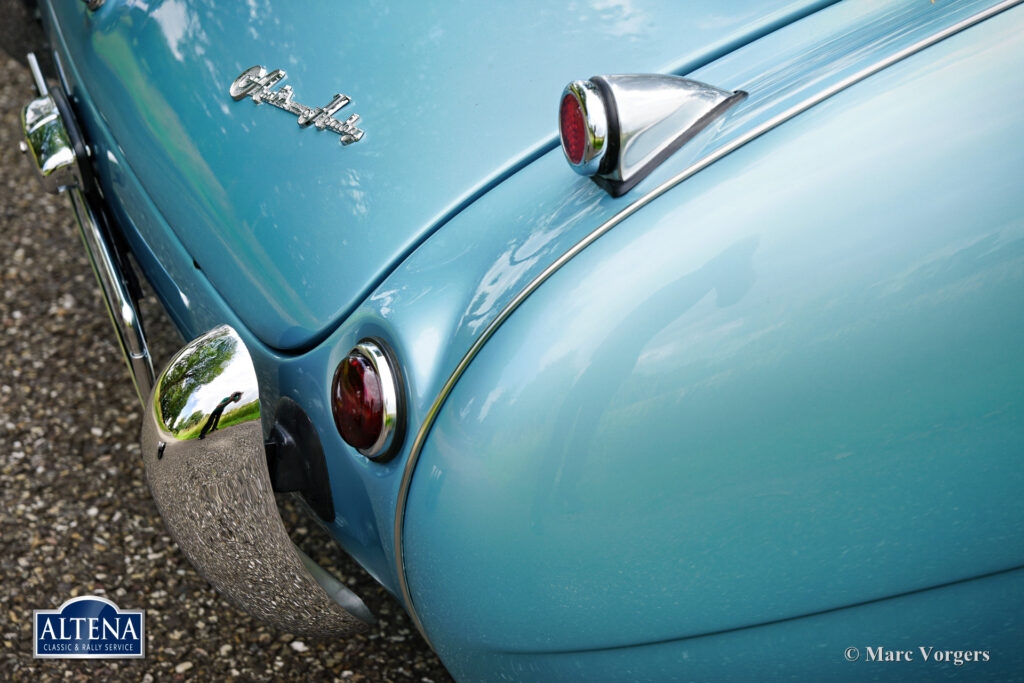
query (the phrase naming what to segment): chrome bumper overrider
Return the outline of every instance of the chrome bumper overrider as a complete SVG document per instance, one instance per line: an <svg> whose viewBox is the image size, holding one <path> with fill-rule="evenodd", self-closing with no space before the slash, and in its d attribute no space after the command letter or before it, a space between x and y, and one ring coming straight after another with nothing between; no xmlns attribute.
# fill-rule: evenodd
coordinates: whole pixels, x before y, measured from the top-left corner
<svg viewBox="0 0 1024 683"><path fill-rule="evenodd" d="M260 413L259 390L255 370L244 342L230 326L218 327L188 344L168 363L145 407L141 444L147 481L162 516L176 542L201 575L230 600L258 618L290 633L329 636L346 635L363 629L374 619L361 600L340 582L299 551L290 540L279 514L268 470Z"/></svg>
<svg viewBox="0 0 1024 683"><path fill-rule="evenodd" d="M128 290L125 278L118 265L114 249L86 198L79 158L84 149L76 150L76 144L81 147L81 136L67 106L60 93L50 93L34 56L29 54L29 62L40 96L25 107L22 113L22 126L25 140L21 148L33 165L44 188L51 193L65 192L69 198L89 258L140 401L144 401L152 389L154 374L152 362L135 303Z"/></svg>
<svg viewBox="0 0 1024 683"><path fill-rule="evenodd" d="M67 194L144 412L141 445L147 482L168 530L199 573L236 605L272 625L297 635L336 636L361 631L375 619L359 598L291 543L279 514L268 469L256 375L248 349L233 328L220 326L183 347L155 382L153 366L137 310L113 246L90 201L83 175L87 153L63 92L49 92L33 55L28 55L39 94L22 112L25 151L46 191Z"/></svg>

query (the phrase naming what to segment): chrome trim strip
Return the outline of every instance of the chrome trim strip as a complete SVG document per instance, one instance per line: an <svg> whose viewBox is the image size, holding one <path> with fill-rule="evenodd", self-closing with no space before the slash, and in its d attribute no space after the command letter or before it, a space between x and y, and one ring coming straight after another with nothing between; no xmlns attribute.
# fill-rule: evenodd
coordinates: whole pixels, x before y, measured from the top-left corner
<svg viewBox="0 0 1024 683"><path fill-rule="evenodd" d="M403 533L405 510L413 473L427 436L440 410L454 386L482 347L510 315L544 282L570 260L608 231L675 186L762 135L859 82L921 51L1019 4L1024 0L1005 0L911 45L855 73L762 123L705 156L638 199L583 238L533 279L496 317L484 330L460 361L441 389L424 419L413 443L404 469L396 504L394 531L394 551L396 568L403 601L409 614L420 633L430 645L430 640L416 611L409 588L403 553Z"/></svg>

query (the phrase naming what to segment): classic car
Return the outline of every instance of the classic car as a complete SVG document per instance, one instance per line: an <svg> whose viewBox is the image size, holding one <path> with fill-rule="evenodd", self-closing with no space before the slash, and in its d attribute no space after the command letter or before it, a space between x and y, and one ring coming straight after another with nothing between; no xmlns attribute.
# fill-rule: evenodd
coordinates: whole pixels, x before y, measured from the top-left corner
<svg viewBox="0 0 1024 683"><path fill-rule="evenodd" d="M740 0L734 3L607 0L523 3L206 3L195 0L40 0L38 14L48 39L30 58L39 91L24 110L25 152L45 184L72 204L145 414L140 435L147 482L171 535L191 562L229 601L287 632L343 639L374 619L357 595L293 546L279 516L273 492L290 492L361 566L396 596L454 676L466 680L684 679L1013 677L1022 671L1024 595L1024 142L1024 9L1015 1ZM140 277L146 279L188 344L163 368L154 369L137 307Z"/></svg>

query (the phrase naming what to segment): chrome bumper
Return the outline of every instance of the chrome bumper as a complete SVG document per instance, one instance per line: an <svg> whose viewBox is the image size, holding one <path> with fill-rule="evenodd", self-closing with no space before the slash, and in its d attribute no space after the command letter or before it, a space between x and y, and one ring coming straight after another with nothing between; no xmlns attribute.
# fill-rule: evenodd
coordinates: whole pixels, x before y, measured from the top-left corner
<svg viewBox="0 0 1024 683"><path fill-rule="evenodd" d="M32 164L44 188L51 193L63 192L68 196L91 264L96 277L140 402L150 394L154 381L154 369L136 305L128 290L125 277L118 265L114 249L86 198L80 159L84 153L79 130L61 93L50 93L33 54L28 59L40 96L25 107L22 113L23 142L21 148Z"/></svg>
<svg viewBox="0 0 1024 683"><path fill-rule="evenodd" d="M338 637L363 630L375 620L362 601L343 584L298 550L289 538L279 514L268 469L262 429L258 380L249 352L235 330L226 325L214 329L185 346L167 365L145 407L141 443L147 482L169 532L200 574L228 599L257 618L289 633Z"/></svg>

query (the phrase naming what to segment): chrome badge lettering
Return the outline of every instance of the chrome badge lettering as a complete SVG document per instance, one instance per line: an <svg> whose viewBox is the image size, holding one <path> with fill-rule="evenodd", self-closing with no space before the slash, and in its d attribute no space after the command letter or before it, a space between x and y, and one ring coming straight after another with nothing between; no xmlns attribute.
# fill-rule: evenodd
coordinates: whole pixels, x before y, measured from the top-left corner
<svg viewBox="0 0 1024 683"><path fill-rule="evenodd" d="M250 96L257 104L265 102L298 116L298 125L304 128L312 125L321 130L330 130L340 135L340 140L343 145L348 145L361 139L364 134L363 130L355 126L360 118L358 114L353 114L343 121L334 118L334 114L350 102L350 97L342 94L335 94L331 101L323 107L311 108L293 101L293 92L290 85L286 85L275 91L270 89L287 76L285 70L277 69L269 73L261 66L254 66L245 70L231 85L229 91L231 96L237 101Z"/></svg>

